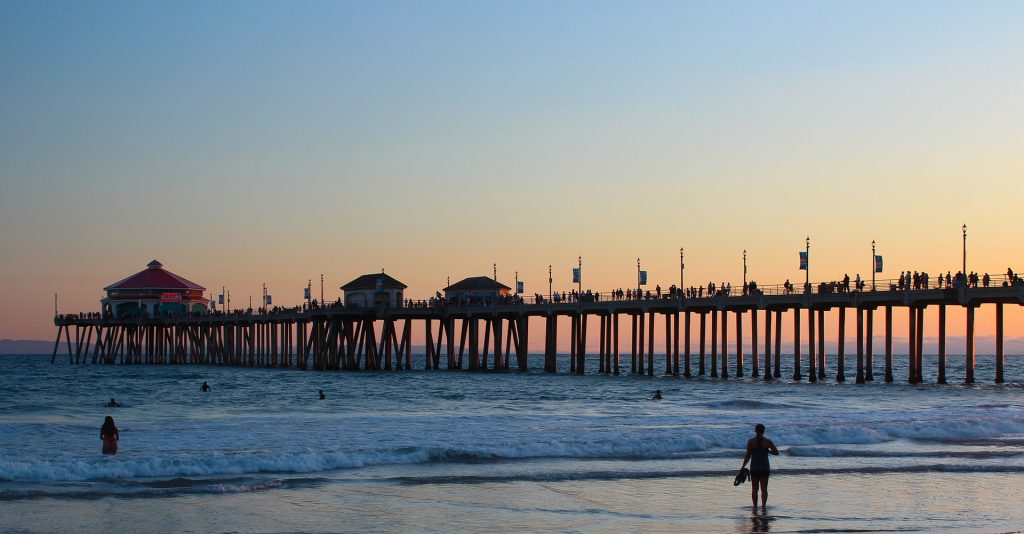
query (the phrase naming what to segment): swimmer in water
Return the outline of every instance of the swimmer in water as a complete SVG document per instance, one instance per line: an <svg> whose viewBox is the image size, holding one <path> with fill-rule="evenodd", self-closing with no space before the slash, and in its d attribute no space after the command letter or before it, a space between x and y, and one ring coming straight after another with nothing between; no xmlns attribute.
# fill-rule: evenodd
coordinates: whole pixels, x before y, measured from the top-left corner
<svg viewBox="0 0 1024 534"><path fill-rule="evenodd" d="M205 380L201 386L201 392L209 392L212 390L206 381Z"/></svg>
<svg viewBox="0 0 1024 534"><path fill-rule="evenodd" d="M111 455L116 454L119 437L119 432L111 416L106 416L100 431L100 437L103 442L102 451L104 455L110 454Z"/></svg>
<svg viewBox="0 0 1024 534"><path fill-rule="evenodd" d="M122 405L113 398L111 398L109 402L105 404L105 406L110 408L119 407Z"/></svg>
<svg viewBox="0 0 1024 534"><path fill-rule="evenodd" d="M325 400L326 398L325 394L324 393L321 388L321 390L319 390L319 399L321 400Z"/></svg>
<svg viewBox="0 0 1024 534"><path fill-rule="evenodd" d="M660 389L657 389L655 393L651 400L662 400L662 394Z"/></svg>

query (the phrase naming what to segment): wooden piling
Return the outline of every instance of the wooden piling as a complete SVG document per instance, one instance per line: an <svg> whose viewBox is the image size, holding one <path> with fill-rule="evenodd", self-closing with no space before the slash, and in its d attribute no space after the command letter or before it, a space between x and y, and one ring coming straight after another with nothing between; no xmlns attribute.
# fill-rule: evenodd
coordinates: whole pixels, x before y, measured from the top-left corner
<svg viewBox="0 0 1024 534"><path fill-rule="evenodd" d="M1004 342L1003 303L999 302L996 306L996 368L995 383L1000 384L1004 383Z"/></svg>

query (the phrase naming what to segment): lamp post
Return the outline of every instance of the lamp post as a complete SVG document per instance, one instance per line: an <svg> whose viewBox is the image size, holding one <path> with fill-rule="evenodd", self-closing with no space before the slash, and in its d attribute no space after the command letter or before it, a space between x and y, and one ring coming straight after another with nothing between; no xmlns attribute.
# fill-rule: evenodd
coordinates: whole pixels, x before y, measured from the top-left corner
<svg viewBox="0 0 1024 534"><path fill-rule="evenodd" d="M515 271L515 285L514 294L518 295L519 293L518 275L518 271Z"/></svg>
<svg viewBox="0 0 1024 534"><path fill-rule="evenodd" d="M324 303L324 276L322 272L321 275L321 297L320 301L321 307Z"/></svg>
<svg viewBox="0 0 1024 534"><path fill-rule="evenodd" d="M496 282L497 281L496 274L496 264L495 262L492 266L493 270L493 278Z"/></svg>
<svg viewBox="0 0 1024 534"><path fill-rule="evenodd" d="M877 270L876 265L877 261L876 250L876 241L872 239L872 262L871 266L872 278L872 291L875 291L876 281L876 272Z"/></svg>
<svg viewBox="0 0 1024 534"><path fill-rule="evenodd" d="M578 301L582 294L582 259L580 255L578 258L578 271L579 275L577 280L578 286L577 299Z"/></svg>
<svg viewBox="0 0 1024 534"><path fill-rule="evenodd" d="M967 228L965 223L962 227L963 241L962 272L965 277L967 276L966 263L966 246Z"/></svg>
<svg viewBox="0 0 1024 534"><path fill-rule="evenodd" d="M552 284L553 280L552 273L552 265L549 264L549 297L548 302L550 303L552 299Z"/></svg>
<svg viewBox="0 0 1024 534"><path fill-rule="evenodd" d="M684 285L684 248L680 246L680 283L679 292L683 291Z"/></svg>
<svg viewBox="0 0 1024 534"><path fill-rule="evenodd" d="M743 295L747 295L747 252L744 248L743 253Z"/></svg>
<svg viewBox="0 0 1024 534"><path fill-rule="evenodd" d="M809 274L809 246L810 240L808 235L805 241L806 248L805 249L805 254L807 258L807 268L805 271L805 292L810 293Z"/></svg>
<svg viewBox="0 0 1024 534"><path fill-rule="evenodd" d="M636 300L640 300L641 288L641 274L640 263L640 259L638 256L637 261L637 285Z"/></svg>

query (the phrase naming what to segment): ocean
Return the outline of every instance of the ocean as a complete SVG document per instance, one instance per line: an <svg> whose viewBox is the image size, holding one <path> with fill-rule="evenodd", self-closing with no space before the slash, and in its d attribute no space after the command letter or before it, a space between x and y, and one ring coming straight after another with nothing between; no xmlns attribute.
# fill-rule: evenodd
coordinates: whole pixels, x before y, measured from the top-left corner
<svg viewBox="0 0 1024 534"><path fill-rule="evenodd" d="M1017 532L1024 527L1024 357L1007 357L1005 385L992 385L994 357L978 357L977 385L963 386L963 358L950 358L949 385L934 385L935 357L925 357L925 385L906 384L905 357L897 358L895 383L854 384L848 360L848 383L836 384L830 368L827 382L793 384L785 357L782 380L587 375L545 374L540 370L472 373L460 371L328 372L186 365L51 365L49 356L0 356L0 532L977 532ZM750 484L732 486L754 424L762 422L782 453L773 457L768 509L750 507ZM107 414L114 417L121 436L118 454L102 456L98 429ZM113 396L123 405L117 409L103 406ZM542 366L541 356L530 356L533 368ZM664 399L650 400L658 388ZM203 380L213 389L201 394Z"/></svg>

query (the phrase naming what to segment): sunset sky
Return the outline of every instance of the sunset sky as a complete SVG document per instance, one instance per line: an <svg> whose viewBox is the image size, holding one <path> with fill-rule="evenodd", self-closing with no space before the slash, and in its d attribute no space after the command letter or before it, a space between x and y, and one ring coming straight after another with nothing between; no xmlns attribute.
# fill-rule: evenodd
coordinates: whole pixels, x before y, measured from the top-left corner
<svg viewBox="0 0 1024 534"><path fill-rule="evenodd" d="M686 285L742 281L742 252L748 250L749 278L765 285L804 279L796 256L810 237L812 281L870 275L871 241L876 240L890 278L901 270L958 271L961 260L961 224L968 225L968 269L997 274L1024 269L1024 2L602 2L596 1L444 2L45 2L0 0L0 235L0 338L53 339L53 294L58 292L61 312L98 311L103 287L144 268L151 259L208 288L229 287L235 306L257 301L264 282L278 305L299 305L306 282L324 274L328 299L338 298L340 284L381 269L407 284L409 297L429 297L451 279L497 273L509 286L517 270L528 294L547 291L547 265L554 265L555 289L569 289L577 256L583 256L584 287L602 291L634 285L638 256L654 285L679 283L679 247L686 247ZM1007 308L1008 336L1024 337L1024 308ZM963 333L960 310L950 315L950 334ZM979 332L991 334L990 312L981 313Z"/></svg>

